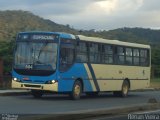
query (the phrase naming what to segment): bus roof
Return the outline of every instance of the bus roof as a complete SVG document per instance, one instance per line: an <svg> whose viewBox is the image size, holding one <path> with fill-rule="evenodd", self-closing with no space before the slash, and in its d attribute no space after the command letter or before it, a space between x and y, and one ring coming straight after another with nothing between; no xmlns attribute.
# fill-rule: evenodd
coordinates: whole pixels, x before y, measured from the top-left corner
<svg viewBox="0 0 160 120"><path fill-rule="evenodd" d="M40 31L30 31L28 32L21 32L18 34L35 34L33 33L37 34L35 33L41 34L39 33L48 34L58 34L61 38L72 39L76 39L76 37L74 35L62 32L54 32Z"/></svg>
<svg viewBox="0 0 160 120"><path fill-rule="evenodd" d="M82 35L76 35L75 37L75 35L62 32L54 32L38 31L31 31L27 32L21 32L18 34L32 34L37 33L41 34L39 33L54 34L58 34L61 38L72 39L76 39L78 36L79 40L89 41L101 43L106 43L115 45L119 45L132 47L145 48L150 48L150 45L138 44L136 43L124 42L117 40L112 40L106 39L95 37L89 37Z"/></svg>
<svg viewBox="0 0 160 120"><path fill-rule="evenodd" d="M117 40L112 40L106 39L95 37L89 37L81 35L77 35L77 36L80 40L89 41L101 43L106 43L115 45L119 45L132 47L145 48L149 48L150 50L150 45L138 44L136 43L124 42Z"/></svg>

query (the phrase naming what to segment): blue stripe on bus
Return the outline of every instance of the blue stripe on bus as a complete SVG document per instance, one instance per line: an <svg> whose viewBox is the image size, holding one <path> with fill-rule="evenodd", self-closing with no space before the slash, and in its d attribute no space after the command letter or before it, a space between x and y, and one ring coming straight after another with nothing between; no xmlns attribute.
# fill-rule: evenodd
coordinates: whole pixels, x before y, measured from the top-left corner
<svg viewBox="0 0 160 120"><path fill-rule="evenodd" d="M89 76L88 76L87 72L83 63L76 63L69 69L68 70L68 71L60 73L61 78L59 79L58 83L59 83L58 87L58 91L60 92L64 92L68 91L68 92L72 91L73 86L76 79L78 78L82 79L84 87L84 92L92 92L93 90L92 86L90 82L90 80L88 80Z"/></svg>
<svg viewBox="0 0 160 120"><path fill-rule="evenodd" d="M93 80L97 91L100 91L100 89L95 75L92 65L89 63L87 63L89 69L92 76L92 78Z"/></svg>

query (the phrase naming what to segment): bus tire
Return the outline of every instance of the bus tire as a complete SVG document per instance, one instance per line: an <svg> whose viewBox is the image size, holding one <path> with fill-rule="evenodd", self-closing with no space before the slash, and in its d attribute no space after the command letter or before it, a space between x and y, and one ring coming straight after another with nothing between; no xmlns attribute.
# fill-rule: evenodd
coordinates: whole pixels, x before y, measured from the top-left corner
<svg viewBox="0 0 160 120"><path fill-rule="evenodd" d="M76 80L73 86L72 91L70 94L70 96L72 100L76 100L80 99L82 91L82 83L78 80Z"/></svg>
<svg viewBox="0 0 160 120"><path fill-rule="evenodd" d="M38 90L31 90L31 94L32 94L34 98L41 98L43 94L42 91Z"/></svg>
<svg viewBox="0 0 160 120"><path fill-rule="evenodd" d="M120 92L121 97L127 97L128 96L129 88L129 82L126 80L125 79L122 85L121 94Z"/></svg>

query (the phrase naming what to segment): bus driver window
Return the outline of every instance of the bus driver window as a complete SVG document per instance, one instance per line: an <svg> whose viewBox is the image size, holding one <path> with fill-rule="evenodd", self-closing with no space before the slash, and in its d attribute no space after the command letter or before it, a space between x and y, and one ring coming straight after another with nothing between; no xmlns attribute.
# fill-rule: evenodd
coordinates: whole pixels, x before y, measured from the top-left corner
<svg viewBox="0 0 160 120"><path fill-rule="evenodd" d="M61 47L60 58L60 70L63 71L68 70L66 69L70 68L73 63L74 59L74 50L71 46L71 48L67 46L67 47L62 45Z"/></svg>

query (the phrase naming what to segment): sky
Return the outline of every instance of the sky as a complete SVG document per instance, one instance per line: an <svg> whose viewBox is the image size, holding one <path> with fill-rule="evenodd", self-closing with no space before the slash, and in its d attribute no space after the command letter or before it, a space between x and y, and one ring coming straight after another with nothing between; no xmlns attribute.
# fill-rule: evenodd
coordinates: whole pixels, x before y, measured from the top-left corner
<svg viewBox="0 0 160 120"><path fill-rule="evenodd" d="M125 27L139 27L156 29L160 29L160 0L0 0L0 10L22 10L29 11L44 18L45 19L49 19L59 24L63 24L65 25L69 24L72 27L76 29L91 30L89 29L102 30L108 30Z"/></svg>

